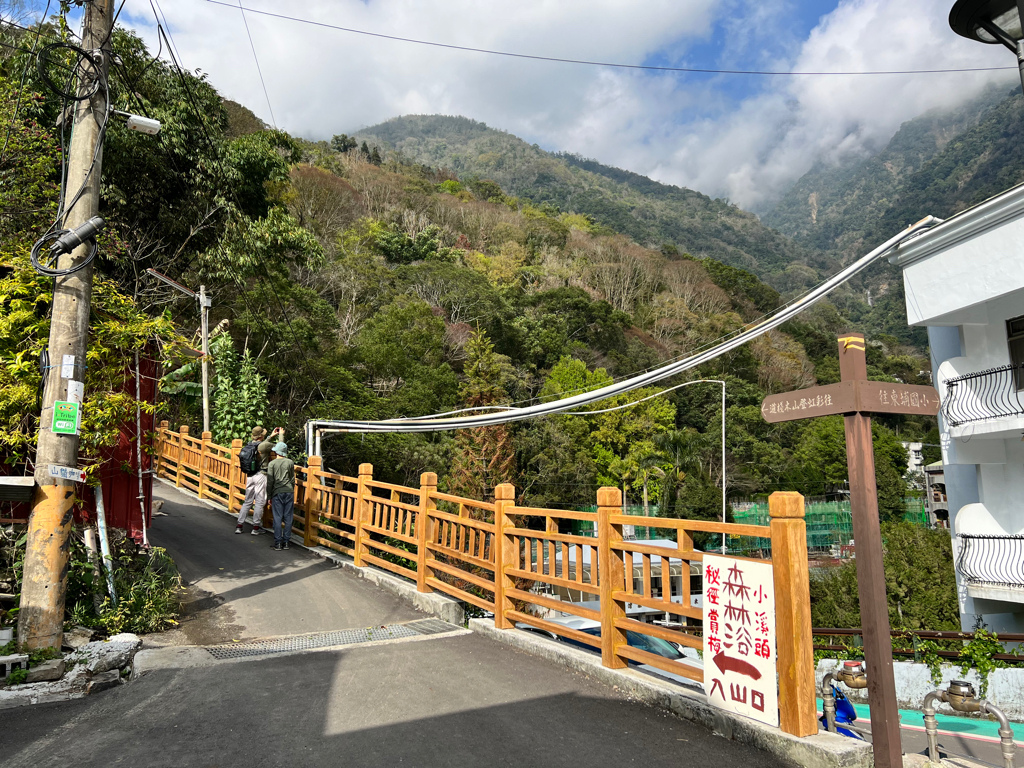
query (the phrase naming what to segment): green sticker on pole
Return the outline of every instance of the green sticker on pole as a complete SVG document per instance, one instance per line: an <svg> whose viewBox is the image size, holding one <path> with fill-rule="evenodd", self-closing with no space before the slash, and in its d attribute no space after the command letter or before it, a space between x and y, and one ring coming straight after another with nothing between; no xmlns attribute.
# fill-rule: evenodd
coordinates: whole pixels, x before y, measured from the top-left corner
<svg viewBox="0 0 1024 768"><path fill-rule="evenodd" d="M54 406L52 428L52 432L56 434L73 435L79 435L80 411L80 404L75 402L63 401L55 401Z"/></svg>

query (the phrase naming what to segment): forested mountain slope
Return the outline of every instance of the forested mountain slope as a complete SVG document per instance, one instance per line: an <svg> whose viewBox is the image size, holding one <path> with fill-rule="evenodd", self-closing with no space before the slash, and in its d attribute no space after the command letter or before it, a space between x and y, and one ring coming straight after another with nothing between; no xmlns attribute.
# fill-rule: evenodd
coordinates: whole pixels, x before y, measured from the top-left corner
<svg viewBox="0 0 1024 768"><path fill-rule="evenodd" d="M580 213L649 247L674 246L680 251L713 258L750 271L773 283L793 264L806 265L814 269L798 272L800 285L814 279L818 269L829 266L811 250L796 245L786 237L762 225L755 215L724 202L685 188L662 184L643 176L569 154L552 154L509 134L468 118L436 115L415 115L396 118L358 132L357 139L398 152L407 159L436 168L446 168L463 178L493 179L507 193L538 204L551 203L563 211Z"/></svg>
<svg viewBox="0 0 1024 768"><path fill-rule="evenodd" d="M637 241L573 207L574 196L586 191L617 206L624 199L667 220L685 213L720 256L744 263L761 253L781 270L799 249L740 210L693 193L550 155L464 120L465 146L454 132L431 166L339 136L335 142L308 142L265 127L243 106L224 101L211 83L154 60L138 36L118 29L112 40L121 62L110 82L114 107L127 111L137 98L162 125L159 141L113 120L106 133L100 210L108 225L99 243L97 289L129 327L94 318L91 354L100 352L105 332L124 330L119 339L193 337L198 321L195 302L147 276L150 267L214 296L210 326L223 330L212 341L212 438L221 445L246 436L254 423L282 426L298 437L309 418L387 419L553 398L596 387L713 346L780 306L780 294L753 274L702 254L697 245L663 248L661 238ZM723 470L733 499L784 489L819 495L845 482L841 418L768 425L759 408L765 394L838 379L836 337L852 317L824 305L687 375L726 381L727 468L720 461L720 399L716 384L664 391L652 386L603 401L609 412L551 417L456 434L330 435L323 446L326 465L352 475L361 462L372 462L378 479L415 484L422 471L437 471L443 489L486 499L498 482L513 482L524 505L579 507L592 504L599 485L618 485L634 500L646 489L665 514L717 519ZM51 128L64 106L27 65L31 50L14 42L0 51L0 124L11 126L10 143L0 155L0 463L30 472L37 426L40 354L48 339L51 297L27 254L49 225L60 192L61 136ZM931 422L895 415L877 419L878 478L884 515L902 515L906 456L896 436L923 438ZM118 437L117 419L133 410L132 398L99 377L89 385L82 440L89 449ZM169 358L159 404L161 417L200 430L197 365ZM915 383L928 362L890 336L876 336L868 349L872 376ZM443 158L472 155L476 164L489 141L495 141L489 171L508 173L509 188ZM121 371L128 361L96 367L96 373ZM23 74L31 97L16 95ZM625 225L645 220L628 213Z"/></svg>
<svg viewBox="0 0 1024 768"><path fill-rule="evenodd" d="M944 218L1024 180L1024 117L1024 102L1017 87L1008 96L1005 88L991 88L957 110L932 112L905 123L879 154L842 166L819 165L803 176L776 206L762 217L763 222L808 247L833 253L846 260L866 251L929 213Z"/></svg>

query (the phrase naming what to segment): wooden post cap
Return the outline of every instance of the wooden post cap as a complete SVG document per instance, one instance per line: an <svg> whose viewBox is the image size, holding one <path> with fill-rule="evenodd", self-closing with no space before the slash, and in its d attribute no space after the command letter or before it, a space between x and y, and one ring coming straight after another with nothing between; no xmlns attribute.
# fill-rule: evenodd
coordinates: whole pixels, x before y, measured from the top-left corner
<svg viewBox="0 0 1024 768"><path fill-rule="evenodd" d="M308 466L313 467L322 467L322 457L318 455L313 455L308 457Z"/></svg>
<svg viewBox="0 0 1024 768"><path fill-rule="evenodd" d="M622 490L616 487L600 487L597 492L597 503L598 507L622 507Z"/></svg>
<svg viewBox="0 0 1024 768"><path fill-rule="evenodd" d="M513 501L515 498L515 488L513 484L509 483L502 483L495 487L495 499L501 501Z"/></svg>
<svg viewBox="0 0 1024 768"><path fill-rule="evenodd" d="M360 476L365 475L373 475L373 465L370 463L361 463L358 468L358 473Z"/></svg>
<svg viewBox="0 0 1024 768"><path fill-rule="evenodd" d="M169 426L169 421L167 420L161 420L159 424L160 428L168 428Z"/></svg>
<svg viewBox="0 0 1024 768"><path fill-rule="evenodd" d="M187 434L189 433L189 429L188 425L181 425L179 428L179 432L182 434Z"/></svg>
<svg viewBox="0 0 1024 768"><path fill-rule="evenodd" d="M421 486L437 486L438 478L436 473L432 472L425 472L421 474L420 481Z"/></svg>
<svg viewBox="0 0 1024 768"><path fill-rule="evenodd" d="M231 447L233 448L237 448L241 449L243 446L243 439L237 438L232 440Z"/></svg>
<svg viewBox="0 0 1024 768"><path fill-rule="evenodd" d="M202 434L202 439L205 440L211 440L212 438L212 432L208 431L204 431Z"/></svg>
<svg viewBox="0 0 1024 768"><path fill-rule="evenodd" d="M770 518L803 518L805 514L804 498L800 493L791 491L778 491L771 494L768 499L769 507Z"/></svg>

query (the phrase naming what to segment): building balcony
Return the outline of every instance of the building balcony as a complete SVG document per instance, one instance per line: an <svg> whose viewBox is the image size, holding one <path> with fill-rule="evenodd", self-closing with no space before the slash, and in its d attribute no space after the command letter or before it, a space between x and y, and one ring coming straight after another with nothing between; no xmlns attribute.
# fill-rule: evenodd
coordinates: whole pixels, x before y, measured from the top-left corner
<svg viewBox="0 0 1024 768"><path fill-rule="evenodd" d="M957 514L955 521L956 545L956 569L961 587L973 598L1024 604L1024 528L1019 527L1017 518L1013 516L997 519L983 502L964 505Z"/></svg>
<svg viewBox="0 0 1024 768"><path fill-rule="evenodd" d="M1024 535L958 534L957 539L960 550L955 564L970 597L1018 603L1024 603Z"/></svg>
<svg viewBox="0 0 1024 768"><path fill-rule="evenodd" d="M1024 393L1020 390L1024 383L1024 366L1010 364L964 374L941 379L942 414L952 437L990 436L1002 438L1024 430Z"/></svg>

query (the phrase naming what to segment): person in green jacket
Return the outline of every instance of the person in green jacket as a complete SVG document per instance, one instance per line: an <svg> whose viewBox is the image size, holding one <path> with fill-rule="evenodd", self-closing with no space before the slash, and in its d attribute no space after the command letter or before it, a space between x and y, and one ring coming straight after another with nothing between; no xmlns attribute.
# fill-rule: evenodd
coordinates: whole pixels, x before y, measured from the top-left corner
<svg viewBox="0 0 1024 768"><path fill-rule="evenodd" d="M289 548L293 518L295 477L293 461L287 457L288 447L284 442L277 442L272 449L272 458L267 468L268 495L271 499L275 541L272 548L278 551Z"/></svg>

